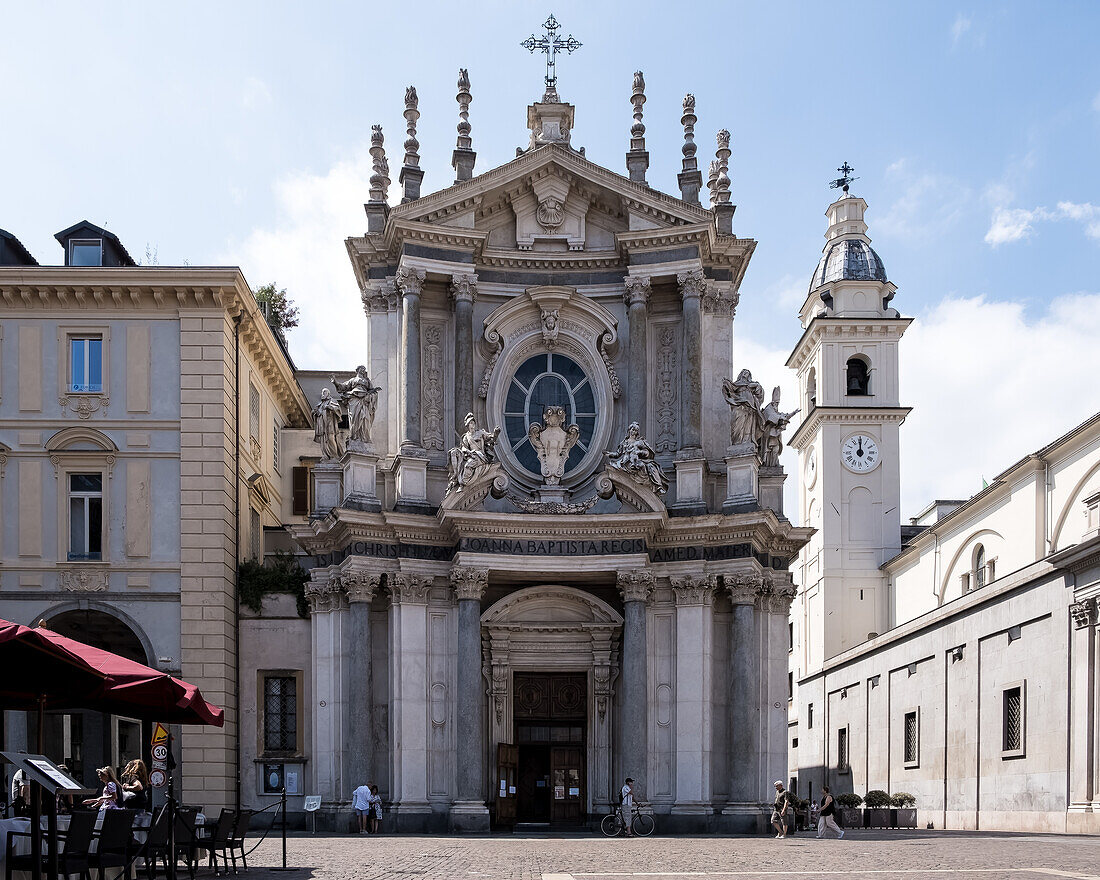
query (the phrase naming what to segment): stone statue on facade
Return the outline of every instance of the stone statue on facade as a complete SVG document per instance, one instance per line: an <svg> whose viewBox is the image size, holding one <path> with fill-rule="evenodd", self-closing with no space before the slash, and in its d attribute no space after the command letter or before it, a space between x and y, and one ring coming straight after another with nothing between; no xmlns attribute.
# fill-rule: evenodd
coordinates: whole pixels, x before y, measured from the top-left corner
<svg viewBox="0 0 1100 880"><path fill-rule="evenodd" d="M469 412L464 421L466 431L461 437L457 446L449 450L448 455L449 464L447 494L463 488L476 479L480 470L496 461L495 446L501 430L499 426L491 432L478 426L475 416Z"/></svg>
<svg viewBox="0 0 1100 880"><path fill-rule="evenodd" d="M633 422L628 426L627 435L618 445L615 451L609 454L609 466L625 472L635 479L646 482L657 495L664 495L668 490L669 482L661 467L656 460L655 450L642 436L638 422Z"/></svg>
<svg viewBox="0 0 1100 880"><path fill-rule="evenodd" d="M773 389L771 401L763 410L762 414L763 426L760 453L763 465L767 467L778 467L780 455L783 449L782 434L788 425L791 418L798 413L799 409L785 414L779 410L781 388L777 386Z"/></svg>
<svg viewBox="0 0 1100 880"><path fill-rule="evenodd" d="M329 388L322 388L320 399L313 411L314 423L314 440L320 445L322 461L333 460L341 458L345 451L343 439L340 433L340 423L343 413L341 405L331 394Z"/></svg>
<svg viewBox="0 0 1100 880"><path fill-rule="evenodd" d="M564 474L565 465L571 450L579 438L580 430L576 424L563 428L566 417L565 409L560 406L550 406L545 408L543 416L543 425L536 423L531 425L528 432L529 439L538 456L545 485L550 486L558 485Z"/></svg>
<svg viewBox="0 0 1100 880"><path fill-rule="evenodd" d="M764 399L763 387L752 378L751 372L747 369L743 369L736 380L724 380L723 385L723 392L727 402L731 408L731 445L735 447L750 443L753 447L760 447L763 433L763 421L762 406Z"/></svg>
<svg viewBox="0 0 1100 880"><path fill-rule="evenodd" d="M373 386L364 366L360 365L356 369L355 375L345 382L338 382L334 375L331 379L332 383L341 396L341 402L347 406L349 421L349 443L369 444L371 440L371 432L377 408L378 396L381 388Z"/></svg>

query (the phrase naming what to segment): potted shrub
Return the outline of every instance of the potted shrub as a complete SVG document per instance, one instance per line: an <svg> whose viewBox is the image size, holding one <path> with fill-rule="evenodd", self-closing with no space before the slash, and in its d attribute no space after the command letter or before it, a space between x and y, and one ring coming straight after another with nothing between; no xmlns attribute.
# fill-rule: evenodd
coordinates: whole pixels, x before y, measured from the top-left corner
<svg viewBox="0 0 1100 880"><path fill-rule="evenodd" d="M890 828L890 817L891 798L884 790L869 790L864 799L867 816L867 827L876 828Z"/></svg>
<svg viewBox="0 0 1100 880"><path fill-rule="evenodd" d="M898 792L891 796L891 802L893 809L891 810L892 826L898 828L916 828L916 814L915 805L916 799L912 794L905 792Z"/></svg>
<svg viewBox="0 0 1100 880"><path fill-rule="evenodd" d="M840 825L847 829L863 827L863 819L862 812L859 808L863 801L862 797L854 793L845 793L834 796L837 806L837 820Z"/></svg>

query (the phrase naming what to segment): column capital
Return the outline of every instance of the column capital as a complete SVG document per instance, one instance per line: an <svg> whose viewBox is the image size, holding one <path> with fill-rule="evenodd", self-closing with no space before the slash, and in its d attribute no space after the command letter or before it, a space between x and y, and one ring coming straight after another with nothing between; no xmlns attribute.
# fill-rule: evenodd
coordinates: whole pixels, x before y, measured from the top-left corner
<svg viewBox="0 0 1100 880"><path fill-rule="evenodd" d="M712 603L717 583L717 577L713 575L683 575L670 578L671 585L674 592L676 606L707 606Z"/></svg>
<svg viewBox="0 0 1100 880"><path fill-rule="evenodd" d="M305 597L309 605L311 615L340 609L346 603L346 598L341 589L340 576L331 574L329 570L313 570L310 576L310 580L305 586Z"/></svg>
<svg viewBox="0 0 1100 880"><path fill-rule="evenodd" d="M468 273L464 274L453 274L450 286L450 294L456 303L461 301L473 303L476 299L477 295L477 284L478 276L473 273Z"/></svg>
<svg viewBox="0 0 1100 880"><path fill-rule="evenodd" d="M791 581L789 572L766 572L762 579L762 584L758 589L756 595L756 604L758 609L765 612L787 614L794 599L797 594L797 588Z"/></svg>
<svg viewBox="0 0 1100 880"><path fill-rule="evenodd" d="M624 281L625 287L624 300L629 307L637 305L646 305L651 294L651 281L649 277L628 275Z"/></svg>
<svg viewBox="0 0 1100 880"><path fill-rule="evenodd" d="M1098 624L1098 600L1094 597L1089 597L1072 603L1069 608L1076 629L1083 629Z"/></svg>
<svg viewBox="0 0 1100 880"><path fill-rule="evenodd" d="M638 601L646 603L654 588L656 579L653 573L644 569L636 569L634 570L617 572L617 585L624 602Z"/></svg>
<svg viewBox="0 0 1100 880"><path fill-rule="evenodd" d="M450 576L458 601L469 600L480 601L487 587L488 570L484 569L456 566L451 569Z"/></svg>
<svg viewBox="0 0 1100 880"><path fill-rule="evenodd" d="M723 584L730 594L731 602L735 605L755 605L757 593L764 585L764 580L762 576L751 572L744 572L736 574L723 576Z"/></svg>
<svg viewBox="0 0 1100 880"><path fill-rule="evenodd" d="M390 587L392 599L395 604L427 604L434 579L431 575L425 575L397 572L387 578Z"/></svg>
<svg viewBox="0 0 1100 880"><path fill-rule="evenodd" d="M339 577L341 584L346 591L349 603L355 603L359 602L370 603L373 599L381 585L383 577L382 573L358 571L353 571L342 572Z"/></svg>
<svg viewBox="0 0 1100 880"><path fill-rule="evenodd" d="M375 312L382 313L397 310L398 297L393 280L384 280L370 285L361 292L361 301L366 313Z"/></svg>
<svg viewBox="0 0 1100 880"><path fill-rule="evenodd" d="M696 298L702 297L706 291L707 285L707 280L704 275L702 269L694 269L677 274L677 281L683 299Z"/></svg>
<svg viewBox="0 0 1100 880"><path fill-rule="evenodd" d="M731 317L735 314L739 299L739 294L732 289L732 285L728 283L721 283L708 280L701 301L701 305L704 312L711 313L724 317Z"/></svg>
<svg viewBox="0 0 1100 880"><path fill-rule="evenodd" d="M397 269L395 276L395 283L402 296L421 295L423 283L426 277L426 272L422 269L404 266Z"/></svg>

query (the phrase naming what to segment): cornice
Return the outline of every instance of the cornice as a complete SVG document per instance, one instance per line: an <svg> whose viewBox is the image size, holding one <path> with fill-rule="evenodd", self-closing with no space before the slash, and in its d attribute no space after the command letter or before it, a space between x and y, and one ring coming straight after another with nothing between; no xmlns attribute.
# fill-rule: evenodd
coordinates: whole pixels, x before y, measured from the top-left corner
<svg viewBox="0 0 1100 880"><path fill-rule="evenodd" d="M826 337L848 339L875 335L901 337L914 319L905 317L892 318L815 316L807 326L786 362L786 367L799 370L810 354L818 339Z"/></svg>
<svg viewBox="0 0 1100 880"><path fill-rule="evenodd" d="M787 441L787 445L800 450L804 442L822 423L867 424L879 424L893 422L901 424L912 411L912 407L845 407L819 406L811 411Z"/></svg>
<svg viewBox="0 0 1100 880"><path fill-rule="evenodd" d="M549 253L503 249L483 249L477 261L478 267L509 268L540 270L553 269L565 271L580 271L597 269L626 271L626 267L618 251L588 251Z"/></svg>

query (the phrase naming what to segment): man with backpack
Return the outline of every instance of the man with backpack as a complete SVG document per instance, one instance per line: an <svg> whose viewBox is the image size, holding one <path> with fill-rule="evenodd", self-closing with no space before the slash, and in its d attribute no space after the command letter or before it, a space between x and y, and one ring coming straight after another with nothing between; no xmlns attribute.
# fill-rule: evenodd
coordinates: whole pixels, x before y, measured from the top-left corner
<svg viewBox="0 0 1100 880"><path fill-rule="evenodd" d="M774 784L776 794L771 817L771 823L777 832L776 839L788 837L788 824L787 815L792 809L792 805L790 793L786 791L782 782L777 780Z"/></svg>

